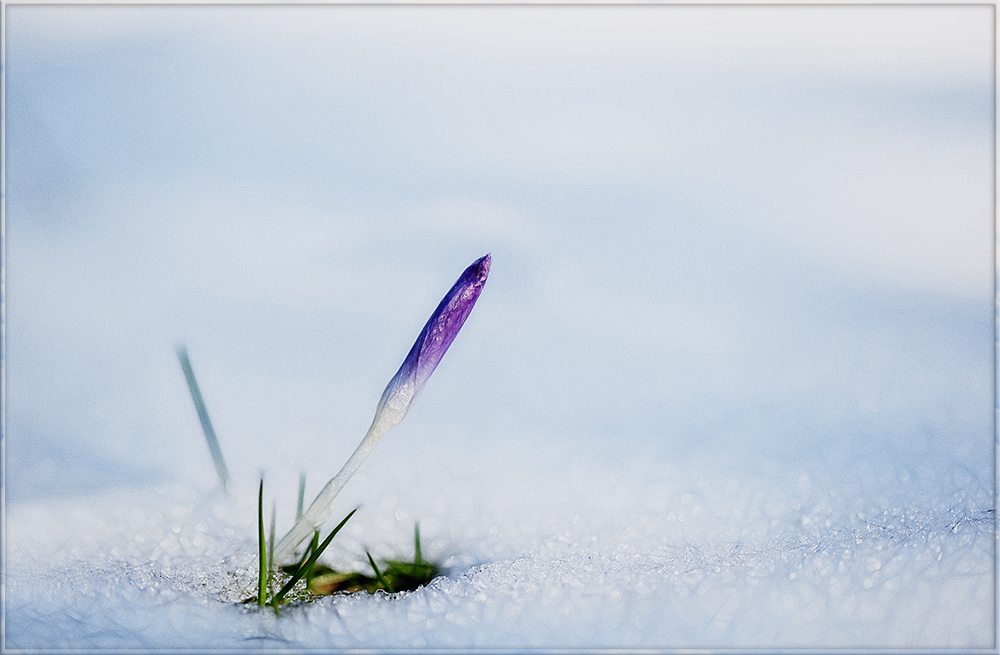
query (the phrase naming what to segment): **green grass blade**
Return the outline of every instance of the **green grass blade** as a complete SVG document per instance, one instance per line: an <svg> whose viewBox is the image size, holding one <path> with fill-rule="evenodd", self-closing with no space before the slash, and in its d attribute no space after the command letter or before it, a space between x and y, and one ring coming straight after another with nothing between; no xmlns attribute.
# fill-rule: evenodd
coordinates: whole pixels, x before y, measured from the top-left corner
<svg viewBox="0 0 1000 655"><path fill-rule="evenodd" d="M179 346L177 352L203 431L223 489L228 487L230 477L215 433L208 415L207 410L200 391L185 347Z"/></svg>
<svg viewBox="0 0 1000 655"><path fill-rule="evenodd" d="M307 561L309 561L309 557L319 546L319 530L313 533L313 537L302 556L299 561L292 570L290 574L294 575L299 571L304 571L303 567L305 566Z"/></svg>
<svg viewBox="0 0 1000 655"><path fill-rule="evenodd" d="M307 553L311 552L315 552L319 544L319 530L314 531L313 537L310 543L310 547L307 549ZM306 581L306 588L309 589L312 585L314 566L310 565L305 573Z"/></svg>
<svg viewBox="0 0 1000 655"><path fill-rule="evenodd" d="M295 567L291 568L291 575L294 575L300 571L303 571L307 579L307 588L309 585L309 579L311 578L312 568L311 566L308 570L304 568L312 552L314 552L318 547L318 538L319 532L315 530L312 540L303 553L299 561Z"/></svg>
<svg viewBox="0 0 1000 655"><path fill-rule="evenodd" d="M269 574L276 569L276 568L273 556L273 550L275 542L276 514L276 500L272 505L272 510L269 531L267 557L269 568L268 570Z"/></svg>
<svg viewBox="0 0 1000 655"><path fill-rule="evenodd" d="M315 531L313 539L307 547L295 568L293 573L303 569L311 554L318 546L318 531Z"/></svg>
<svg viewBox="0 0 1000 655"><path fill-rule="evenodd" d="M423 562L420 539L419 522L415 522L415 553L414 562L416 566L421 566Z"/></svg>
<svg viewBox="0 0 1000 655"><path fill-rule="evenodd" d="M350 512L334 529L326 538L318 548L314 549L304 566L300 566L296 572L291 578L272 599L272 604L276 607L292 589L297 582L301 579L305 572L313 567L318 558L330 543L334 537L354 514L358 510L356 509Z"/></svg>
<svg viewBox="0 0 1000 655"><path fill-rule="evenodd" d="M261 479L259 488L258 509L258 524L259 570L258 605L263 606L266 602L267 583L268 579L267 557L264 534L263 503L263 479Z"/></svg>
<svg viewBox="0 0 1000 655"><path fill-rule="evenodd" d="M301 517L303 509L304 494L305 488L306 476L305 472L301 472L299 480L298 497L296 515L296 521Z"/></svg>
<svg viewBox="0 0 1000 655"><path fill-rule="evenodd" d="M380 584L391 593L395 593L392 586L379 569L371 555L366 552L366 554Z"/></svg>

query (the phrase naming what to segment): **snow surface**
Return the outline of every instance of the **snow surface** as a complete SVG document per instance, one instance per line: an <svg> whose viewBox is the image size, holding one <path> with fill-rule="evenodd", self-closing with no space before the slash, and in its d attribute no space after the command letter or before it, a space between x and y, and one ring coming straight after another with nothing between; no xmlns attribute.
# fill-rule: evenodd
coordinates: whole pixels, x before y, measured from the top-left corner
<svg viewBox="0 0 1000 655"><path fill-rule="evenodd" d="M254 488L238 488L229 495L174 485L14 505L7 515L6 647L16 649L57 648L683 648L992 648L994 637L994 518L989 491L967 471L914 479L913 473L866 460L832 474L824 464L745 467L738 463L696 458L682 466L662 457L623 456L610 451L568 457L538 444L516 442L491 449L471 466L446 453L422 453L389 440L344 492L334 520L356 505L362 508L332 545L332 564L364 569L365 549L377 557L410 555L413 519L420 519L425 554L444 562L445 574L425 588L402 595L340 595L285 609L280 617L238 603L254 593ZM293 504L295 479L271 481L286 492L277 512Z"/></svg>

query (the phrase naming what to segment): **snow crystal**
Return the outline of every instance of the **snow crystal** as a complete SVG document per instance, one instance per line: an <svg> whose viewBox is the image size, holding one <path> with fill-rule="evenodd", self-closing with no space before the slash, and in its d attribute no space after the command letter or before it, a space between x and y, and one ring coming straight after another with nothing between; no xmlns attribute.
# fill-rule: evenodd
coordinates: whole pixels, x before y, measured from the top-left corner
<svg viewBox="0 0 1000 655"><path fill-rule="evenodd" d="M285 608L280 616L238 602L255 593L254 494L244 488L229 496L174 487L57 501L49 499L12 506L8 515L6 645L12 648L702 648L795 647L881 648L989 647L993 640L994 512L988 501L939 490L939 503L906 503L906 494L889 488L859 498L845 475L835 482L816 465L776 476L688 463L684 468L666 462L582 457L549 464L504 461L498 451L489 460L501 464L490 477L474 466L464 471L447 458L426 462L422 470L403 466L411 454L402 448L395 461L367 472L358 487L350 487L342 506L361 500L362 508L331 548L334 565L362 567L367 549L377 557L410 555L413 519L420 516L425 554L444 560L447 574L408 594L338 595Z"/></svg>

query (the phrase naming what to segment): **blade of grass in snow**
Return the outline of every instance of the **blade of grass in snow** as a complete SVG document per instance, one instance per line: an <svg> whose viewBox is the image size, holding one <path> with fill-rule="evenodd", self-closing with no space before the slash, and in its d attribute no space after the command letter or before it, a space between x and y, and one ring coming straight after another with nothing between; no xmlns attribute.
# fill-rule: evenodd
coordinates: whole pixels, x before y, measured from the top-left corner
<svg viewBox="0 0 1000 655"><path fill-rule="evenodd" d="M334 529L318 547L312 550L312 552L304 566L300 566L292 576L273 598L272 603L276 608L307 571L311 570L318 558L330 543L334 537L354 514L358 510L356 509L350 512Z"/></svg>
<svg viewBox="0 0 1000 655"><path fill-rule="evenodd" d="M392 586L379 569L371 555L366 552L366 554L380 584L391 593L395 593Z"/></svg>
<svg viewBox="0 0 1000 655"><path fill-rule="evenodd" d="M312 553L318 546L318 532L316 532L313 539L304 552L300 560L294 569L293 572L300 570L306 563Z"/></svg>
<svg viewBox="0 0 1000 655"><path fill-rule="evenodd" d="M258 507L258 535L259 557L258 605L263 606L266 602L266 596L268 576L267 559L264 532L263 505L263 479L261 479L259 488Z"/></svg>
<svg viewBox="0 0 1000 655"><path fill-rule="evenodd" d="M272 505L272 511L269 529L268 546L268 556L267 560L268 564L268 572L269 576L276 569L275 561L273 557L273 550L275 543L276 513L276 500Z"/></svg>
<svg viewBox="0 0 1000 655"><path fill-rule="evenodd" d="M319 543L319 531L314 531L310 545L306 552L309 553L314 552L317 550ZM309 566L305 573L307 590L312 586L312 582L314 570L314 566Z"/></svg>
<svg viewBox="0 0 1000 655"><path fill-rule="evenodd" d="M336 496L383 436L403 419L473 309L489 274L491 258L488 253L468 267L441 301L424 326L404 361L383 392L370 428L357 448L342 468L324 487L310 506L275 547L274 555L279 562L287 559L298 545L325 522L332 510Z"/></svg>
<svg viewBox="0 0 1000 655"><path fill-rule="evenodd" d="M421 550L420 537L419 526L419 522L415 522L415 553L414 562L417 567L422 566L423 560Z"/></svg>
<svg viewBox="0 0 1000 655"><path fill-rule="evenodd" d="M228 487L230 477L216 436L200 391L185 347L179 346L177 352L204 434L223 489Z"/></svg>
<svg viewBox="0 0 1000 655"><path fill-rule="evenodd" d="M419 541L419 527L415 525L414 540L414 557L412 561L398 560L386 560L381 564L370 562L374 575L368 575L358 572L340 572L318 564L314 567L309 567L306 572L306 589L315 596L329 595L339 592L361 592L374 593L380 589L396 593L413 590L426 585L439 574L440 568L436 563L424 561ZM313 540L298 564L284 569L287 573L293 573L302 568L309 554L315 547L318 534L314 533Z"/></svg>
<svg viewBox="0 0 1000 655"><path fill-rule="evenodd" d="M301 472L299 480L298 495L296 515L297 520L301 517L303 508L304 495L306 476L305 472Z"/></svg>

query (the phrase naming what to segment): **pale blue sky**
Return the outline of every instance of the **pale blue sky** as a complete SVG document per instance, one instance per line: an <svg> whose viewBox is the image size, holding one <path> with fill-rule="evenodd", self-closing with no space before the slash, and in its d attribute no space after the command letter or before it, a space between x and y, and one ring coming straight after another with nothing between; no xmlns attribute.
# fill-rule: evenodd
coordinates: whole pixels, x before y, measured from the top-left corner
<svg viewBox="0 0 1000 655"><path fill-rule="evenodd" d="M7 478L11 491L38 489L33 480L109 484L118 465L137 481L210 468L172 349L186 341L224 447L238 475L251 476L264 464L260 450L279 443L270 466L315 467L329 446L334 469L365 431L379 395L439 298L469 262L492 251L495 265L480 303L410 416L386 441L443 432L474 439L542 439L676 453L719 450L799 458L834 440L862 450L875 444L904 459L943 452L987 476L993 439L993 15L991 7L151 7L6 6L7 455L26 478Z"/></svg>

